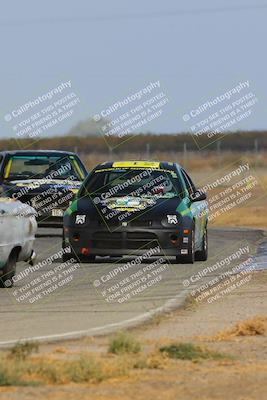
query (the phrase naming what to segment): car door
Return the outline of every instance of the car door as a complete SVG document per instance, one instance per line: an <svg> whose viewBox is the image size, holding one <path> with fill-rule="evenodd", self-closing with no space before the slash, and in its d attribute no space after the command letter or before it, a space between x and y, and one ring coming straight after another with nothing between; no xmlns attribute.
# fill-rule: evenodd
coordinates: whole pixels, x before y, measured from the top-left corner
<svg viewBox="0 0 267 400"><path fill-rule="evenodd" d="M196 249L200 248L202 244L202 238L206 223L206 215L205 211L206 207L206 202L204 201L192 201L192 198L197 190L192 180L185 170L181 169L181 172L184 179L187 190L189 195L190 205L190 209L194 217L195 223L195 239Z"/></svg>

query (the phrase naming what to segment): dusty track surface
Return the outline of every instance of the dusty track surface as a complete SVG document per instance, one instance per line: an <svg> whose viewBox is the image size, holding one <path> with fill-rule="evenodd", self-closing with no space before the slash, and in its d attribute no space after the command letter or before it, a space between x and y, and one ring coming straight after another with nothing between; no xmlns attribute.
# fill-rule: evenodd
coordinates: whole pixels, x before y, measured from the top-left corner
<svg viewBox="0 0 267 400"><path fill-rule="evenodd" d="M174 264L171 259L160 283L123 303L113 302L108 303L99 290L94 287L93 283L102 273L106 274L114 268L115 260L100 259L92 264L82 264L74 271L70 282L57 290L30 304L27 298L20 297L27 292L28 289L20 290L28 284L36 287L39 277L60 265L59 260L54 260L52 264L43 266L40 270L32 273L24 279L17 282L13 288L0 290L1 316L0 345L5 345L26 338L45 340L58 340L110 332L120 328L132 326L147 319L156 311L164 311L171 307L177 307L183 303L186 297L194 285L187 289L182 283L187 279L209 265L213 265L219 260L234 252L240 247L248 245L250 252L254 252L258 244L262 239L262 232L257 230L237 229L211 229L209 234L210 256L206 263L197 262L193 265L182 265ZM40 229L35 247L38 254L38 262L42 261L61 250L61 230ZM16 272L21 273L25 268L25 264L20 263ZM209 274L209 278L223 272L224 266L218 271ZM122 261L117 260L117 265L123 265L127 260ZM243 260L248 256L244 255ZM35 279L36 284L32 284Z"/></svg>
<svg viewBox="0 0 267 400"><path fill-rule="evenodd" d="M144 325L132 330L132 334L141 342L146 353L172 341L176 343L190 342L230 356L228 359L217 360L174 360L160 366L148 369L134 369L118 377L109 379L100 383L74 384L57 385L53 384L36 387L0 387L0 400L28 400L34 398L52 400L158 400L164 398L171 400L189 400L193 399L204 400L222 400L235 398L237 400L265 400L267 395L267 313L267 294L266 290L267 276L267 271L261 271L253 274L253 279L249 284L218 301L211 304L203 303L189 308L173 311ZM122 356L107 355L109 337L100 337L66 341L59 344L55 343L41 345L39 354L47 359L64 359L68 360L80 354L87 354L94 357L100 357L105 362L112 358L114 363L120 362ZM265 319L265 329L259 335L252 329L257 326L257 319L255 324L242 323L239 335L215 335L219 332L224 334L237 323L259 315Z"/></svg>

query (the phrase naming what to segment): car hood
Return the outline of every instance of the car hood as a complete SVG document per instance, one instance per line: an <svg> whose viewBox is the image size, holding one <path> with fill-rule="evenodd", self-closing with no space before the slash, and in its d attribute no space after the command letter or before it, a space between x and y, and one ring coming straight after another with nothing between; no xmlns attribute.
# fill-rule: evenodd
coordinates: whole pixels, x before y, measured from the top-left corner
<svg viewBox="0 0 267 400"><path fill-rule="evenodd" d="M79 189L81 183L80 181L64 180L42 179L29 179L25 180L16 180L12 181L4 182L4 186L12 190L17 191L21 190L24 188L28 190L30 192L41 191L45 190L51 187L61 188Z"/></svg>
<svg viewBox="0 0 267 400"><path fill-rule="evenodd" d="M27 216L36 215L36 210L28 205L27 205L9 198L0 198L0 217L11 216L9 215L17 216L24 215L22 216Z"/></svg>
<svg viewBox="0 0 267 400"><path fill-rule="evenodd" d="M75 208L78 213L85 214L91 219L109 218L110 220L117 219L120 214L125 214L125 220L139 217L140 218L158 218L161 216L168 214L174 214L179 211L179 210L183 204L183 200L177 196L169 198L145 197L146 196L138 197L124 196L122 197L114 197L104 200L98 200L98 198L91 198L85 197L78 200Z"/></svg>

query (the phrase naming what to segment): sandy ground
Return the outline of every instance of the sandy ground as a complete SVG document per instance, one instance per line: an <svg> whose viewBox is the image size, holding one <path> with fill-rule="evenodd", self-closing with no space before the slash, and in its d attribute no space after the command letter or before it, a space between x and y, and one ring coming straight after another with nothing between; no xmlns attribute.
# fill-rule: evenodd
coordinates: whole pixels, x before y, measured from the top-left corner
<svg viewBox="0 0 267 400"><path fill-rule="evenodd" d="M255 272L252 280L246 285L212 304L193 304L164 316L155 318L149 323L142 327L133 329L131 333L143 343L145 348L150 349L173 340L180 342L191 342L221 352L231 355L232 359L213 361L209 360L197 361L172 360L164 369L153 369L133 370L130 374L96 384L80 384L34 387L0 388L0 400L7 400L49 399L58 400L82 399L103 400L142 400L159 399L176 400L180 399L219 400L224 399L247 400L267 400L267 334L251 336L241 336L231 337L226 340L215 340L214 336L220 331L225 331L238 322L257 316L267 317L267 271ZM86 350L95 353L106 352L108 343L109 337L98 337L66 342L59 344L65 353L72 353ZM58 351L59 343L54 344L42 344L40 351L44 354L50 354Z"/></svg>

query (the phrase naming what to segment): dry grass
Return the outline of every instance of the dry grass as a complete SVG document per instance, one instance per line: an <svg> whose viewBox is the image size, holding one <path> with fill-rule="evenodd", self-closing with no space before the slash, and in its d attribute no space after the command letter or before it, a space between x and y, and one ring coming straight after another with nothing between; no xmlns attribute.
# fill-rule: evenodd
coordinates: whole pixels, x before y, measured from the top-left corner
<svg viewBox="0 0 267 400"><path fill-rule="evenodd" d="M172 367L176 360L188 360L193 362L200 359L205 360L218 360L225 359L226 356L195 345L190 343L177 343L166 340L160 345L155 343L150 350L148 348L142 351L139 343L131 336L121 333L112 339L110 345L115 351L111 352L93 354L85 351L73 354L71 360L66 353L62 358L63 351L53 351L52 353L40 355L34 355L29 352L23 357L10 357L10 353L6 353L0 357L0 386L22 386L57 385L99 383L105 380L123 379L127 377L135 376L136 370L165 370Z"/></svg>
<svg viewBox="0 0 267 400"><path fill-rule="evenodd" d="M26 360L17 362L17 360L1 358L0 363L0 386L6 386L9 381L9 385L16 386L38 384L57 384L78 383L93 383L102 381L104 379L108 378L108 374L105 371L102 364L89 355L84 354L73 360L60 360L50 356L31 357ZM1 374L6 379L1 378Z"/></svg>
<svg viewBox="0 0 267 400"><path fill-rule="evenodd" d="M30 341L22 343L19 342L12 347L9 352L9 356L14 359L17 360L24 360L30 355L34 353L38 353L39 349L39 345L37 342L33 342Z"/></svg>
<svg viewBox="0 0 267 400"><path fill-rule="evenodd" d="M239 322L232 328L222 331L218 332L213 338L215 341L219 341L230 340L236 337L247 336L265 335L267 329L266 324L267 318L265 317L260 316L256 316L252 318L244 321Z"/></svg>
<svg viewBox="0 0 267 400"><path fill-rule="evenodd" d="M228 358L230 357L215 351L210 351L209 349L194 345L193 343L173 343L173 344L160 347L159 351L173 359L186 360L197 360L204 359L215 360L219 360Z"/></svg>
<svg viewBox="0 0 267 400"><path fill-rule="evenodd" d="M68 352L66 348L62 346L58 346L60 347L56 347L54 350L54 353L62 354L66 354Z"/></svg>
<svg viewBox="0 0 267 400"><path fill-rule="evenodd" d="M166 357L156 350L146 353L133 353L132 348L130 353L118 351L119 355L107 353L93 354L85 352L80 353L70 360L67 356L64 358L58 358L56 351L50 354L34 356L29 355L22 359L13 358L8 355L0 357L0 386L17 386L56 385L64 385L72 383L82 384L83 383L98 383L105 380L130 376L132 372L138 369L161 369L165 368L167 363ZM59 357L63 353L59 352Z"/></svg>
<svg viewBox="0 0 267 400"><path fill-rule="evenodd" d="M198 304L195 298L191 295L191 294L187 296L185 300L183 305L183 309L187 311L195 310L196 309Z"/></svg>
<svg viewBox="0 0 267 400"><path fill-rule="evenodd" d="M209 226L221 226L244 227L244 226L248 227L267 228L267 222L266 205L262 204L262 206L239 207L235 207L234 209L223 214L215 219ZM267 201L265 197L262 202Z"/></svg>
<svg viewBox="0 0 267 400"><path fill-rule="evenodd" d="M31 357L23 362L5 358L0 359L0 386L55 385L53 384L62 385L73 383L98 383L102 381L131 375L131 372L137 369L162 369L166 367L166 358L157 351L146 354L136 354L115 356L111 358L106 355L98 357L94 355L83 353L77 359L71 360L64 360L49 356Z"/></svg>
<svg viewBox="0 0 267 400"><path fill-rule="evenodd" d="M236 153L228 151L222 152L220 156L216 152L194 151L196 152L189 151L186 155L182 152L176 151L156 151L152 152L148 155L146 151L134 152L118 152L114 151L113 153L105 152L107 153L93 153L81 155L82 160L86 165L88 169L91 169L98 164L108 161L137 160L164 161L177 162L185 167L189 172L198 171L213 172L222 168L226 165L233 164L231 163L249 162L250 166L254 168L267 168L267 160L266 153L260 153L257 158L253 152L248 152L244 154L244 152Z"/></svg>
<svg viewBox="0 0 267 400"><path fill-rule="evenodd" d="M109 350L108 348L109 353L118 354L132 353L135 354L140 352L141 350L141 346L140 344L133 336L126 332L119 332L114 336L116 337L111 338L109 345Z"/></svg>

